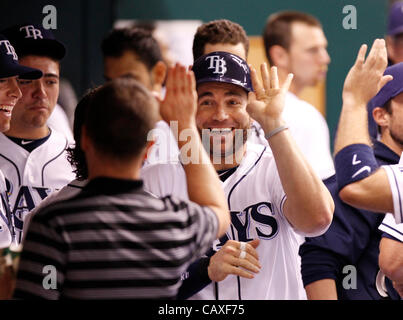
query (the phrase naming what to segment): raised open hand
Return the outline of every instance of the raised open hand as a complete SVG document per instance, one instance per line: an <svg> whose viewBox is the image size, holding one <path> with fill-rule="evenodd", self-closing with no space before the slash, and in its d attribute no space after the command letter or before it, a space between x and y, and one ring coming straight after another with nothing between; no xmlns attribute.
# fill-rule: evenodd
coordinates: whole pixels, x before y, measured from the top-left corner
<svg viewBox="0 0 403 320"><path fill-rule="evenodd" d="M194 124L197 106L197 97L194 73L183 65L177 64L175 66L169 68L166 84L166 94L164 100L160 102L160 112L162 119L169 123L172 121L177 121L182 125Z"/></svg>
<svg viewBox="0 0 403 320"><path fill-rule="evenodd" d="M254 92L249 93L247 110L251 117L260 123L263 127L265 122L270 121L281 119L281 115L284 108L285 99L285 95L289 88L292 81L293 75L289 74L284 84L280 87L276 67L272 67L269 72L266 63L261 65L261 70L263 85L261 83L258 78L256 70L251 66L251 76Z"/></svg>
<svg viewBox="0 0 403 320"><path fill-rule="evenodd" d="M390 75L383 75L387 65L387 53L384 39L376 39L373 44L367 58L365 60L365 56L367 49L367 45L362 45L358 53L355 63L350 70L344 82L343 95L343 102L351 102L351 104L359 106L366 105L386 83L394 78Z"/></svg>

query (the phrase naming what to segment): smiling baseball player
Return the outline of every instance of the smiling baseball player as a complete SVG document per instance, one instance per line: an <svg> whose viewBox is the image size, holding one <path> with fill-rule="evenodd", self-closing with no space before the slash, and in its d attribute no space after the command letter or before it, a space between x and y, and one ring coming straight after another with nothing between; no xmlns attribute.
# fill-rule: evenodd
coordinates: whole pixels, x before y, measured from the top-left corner
<svg viewBox="0 0 403 320"><path fill-rule="evenodd" d="M249 251L236 246L221 262L219 269L212 270L208 264L204 266L211 280L215 281L197 294L194 299L304 299L305 295L300 275L298 254L299 240L296 232L303 234L318 235L325 231L330 223L333 210L333 202L326 188L301 154L281 118L281 114L284 104L284 96L291 82L292 76L280 88L275 67L271 69L270 76L265 64L262 68L263 86L257 79L256 70L251 72L246 62L238 56L224 52L213 52L199 58L193 66L197 84L198 104L196 122L204 143L213 147L206 148L214 165L220 176L231 214L231 226L224 237L216 241L212 249L213 257L217 257L222 251L221 247L230 240L245 242L259 238L260 243L256 250L259 257L261 269L252 266L254 260ZM148 189L161 196L172 193L180 197L186 197L186 183L182 167L176 164L166 163L153 165L143 169L142 176ZM273 152L268 152L264 146L246 142L246 130L250 127L251 117L261 124ZM249 270L248 274L242 273L240 266Z"/></svg>

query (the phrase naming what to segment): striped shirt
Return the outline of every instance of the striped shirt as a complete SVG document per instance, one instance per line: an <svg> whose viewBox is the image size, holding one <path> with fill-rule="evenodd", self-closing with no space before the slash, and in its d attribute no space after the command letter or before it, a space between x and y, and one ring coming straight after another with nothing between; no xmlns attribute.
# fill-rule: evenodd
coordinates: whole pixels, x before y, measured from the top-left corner
<svg viewBox="0 0 403 320"><path fill-rule="evenodd" d="M144 191L142 181L97 178L90 181L78 195L68 200L54 203L40 210L32 219L22 253L15 294L15 298L76 299L169 299L174 298L181 283L181 274L185 271L192 260L204 254L211 245L218 231L218 219L211 209L189 202L178 201L169 196L162 198L157 198Z"/></svg>

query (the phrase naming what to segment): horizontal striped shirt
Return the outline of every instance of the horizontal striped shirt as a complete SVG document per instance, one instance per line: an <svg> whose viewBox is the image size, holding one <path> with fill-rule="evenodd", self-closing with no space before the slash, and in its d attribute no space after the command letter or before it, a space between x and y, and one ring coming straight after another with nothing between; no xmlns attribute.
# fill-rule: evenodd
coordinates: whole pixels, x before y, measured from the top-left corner
<svg viewBox="0 0 403 320"><path fill-rule="evenodd" d="M142 181L120 180L108 178L96 178L89 182L78 195L68 200L54 203L40 210L32 219L22 253L15 294L15 298L76 299L169 299L174 298L181 283L181 275L192 261L206 252L216 236L218 228L218 221L214 212L207 207L202 207L194 203L177 200L171 197L157 198L144 191Z"/></svg>

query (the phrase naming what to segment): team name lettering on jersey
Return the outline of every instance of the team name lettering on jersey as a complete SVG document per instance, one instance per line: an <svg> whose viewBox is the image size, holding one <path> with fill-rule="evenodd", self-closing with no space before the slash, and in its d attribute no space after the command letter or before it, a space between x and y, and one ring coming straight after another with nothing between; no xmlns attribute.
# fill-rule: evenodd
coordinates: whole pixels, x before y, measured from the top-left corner
<svg viewBox="0 0 403 320"><path fill-rule="evenodd" d="M272 206L270 202L261 202L247 207L241 212L235 211L231 211L231 229L236 232L234 240L247 242L257 238L265 240L269 240L275 237L278 233L278 224L276 218L273 217ZM219 244L213 249L217 250L222 246L230 239L227 234L220 238Z"/></svg>
<svg viewBox="0 0 403 320"><path fill-rule="evenodd" d="M18 191L15 202L14 208L12 208L12 213L14 220L14 225L16 233L16 239L17 243L20 243L22 239L22 234L24 219L26 214L35 208L36 205L42 200L46 198L51 191L49 188L41 187L35 187L21 186Z"/></svg>
<svg viewBox="0 0 403 320"><path fill-rule="evenodd" d="M6 191L0 193L1 208L0 213L1 217L0 218L4 220L4 221L10 229L11 234L13 234L13 231L11 223L11 213L9 207L8 197L7 196Z"/></svg>

